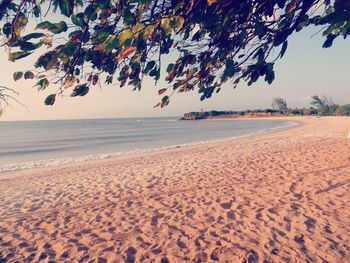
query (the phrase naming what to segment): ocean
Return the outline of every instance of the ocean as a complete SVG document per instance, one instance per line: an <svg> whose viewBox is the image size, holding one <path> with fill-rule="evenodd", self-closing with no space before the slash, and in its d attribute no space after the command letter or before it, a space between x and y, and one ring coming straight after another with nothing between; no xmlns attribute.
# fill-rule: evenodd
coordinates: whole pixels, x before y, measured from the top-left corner
<svg viewBox="0 0 350 263"><path fill-rule="evenodd" d="M65 120L45 121L34 121L0 122L0 174L36 168L83 162L83 161L105 159L127 154L131 154L139 152L150 151L161 148L169 148L192 144L197 144L237 137L269 132L278 129L283 129L297 124L293 122L278 120L223 120L179 121L179 117L171 117L167 118L130 118L108 119Z"/></svg>

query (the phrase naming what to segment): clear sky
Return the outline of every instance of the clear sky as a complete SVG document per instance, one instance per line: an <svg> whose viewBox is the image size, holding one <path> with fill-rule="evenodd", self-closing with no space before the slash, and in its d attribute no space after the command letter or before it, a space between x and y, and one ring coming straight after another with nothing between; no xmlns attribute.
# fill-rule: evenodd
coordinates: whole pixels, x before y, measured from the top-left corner
<svg viewBox="0 0 350 263"><path fill-rule="evenodd" d="M141 92L134 91L129 87L119 88L119 86L104 86L100 89L96 87L91 88L88 96L76 98L67 97L63 98L58 98L54 106L45 106L43 101L48 94L54 93L57 87L51 86L43 92L39 92L33 86L35 82L21 80L14 83L12 78L13 72L32 68L34 56L20 60L15 63L8 61L5 51L0 52L1 70L1 80L0 84L14 89L20 93L19 99L26 107L13 103L13 108L7 108L0 121L15 120L60 119L93 118L141 117L162 116L179 116L186 112L204 110L240 110L262 108L270 108L273 97L282 97L286 99L290 107L298 107L309 106L310 96L315 95L326 95L331 97L335 103L342 104L350 103L350 80L349 76L350 60L350 40L337 39L331 49L322 49L323 38L319 35L311 38L316 29L312 28L296 34L290 38L287 52L282 60L278 61L275 67L276 71L276 78L273 84L269 85L260 81L250 88L243 83L235 90L231 85L224 86L219 94L214 94L211 99L201 102L197 91L175 95L168 106L162 109L152 107L162 98L156 94L158 89L167 86L165 82L160 82L156 88L153 81L145 79Z"/></svg>

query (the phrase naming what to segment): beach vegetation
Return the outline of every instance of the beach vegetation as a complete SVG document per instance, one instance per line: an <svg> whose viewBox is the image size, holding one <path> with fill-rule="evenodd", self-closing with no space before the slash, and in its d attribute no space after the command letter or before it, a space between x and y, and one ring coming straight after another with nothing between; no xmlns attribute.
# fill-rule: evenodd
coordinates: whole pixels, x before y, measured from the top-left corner
<svg viewBox="0 0 350 263"><path fill-rule="evenodd" d="M283 111L288 109L288 106L286 100L280 97L277 97L273 99L272 105L273 109Z"/></svg>
<svg viewBox="0 0 350 263"><path fill-rule="evenodd" d="M348 105L342 105L338 106L335 112L336 115L345 115L350 116L350 104L346 104Z"/></svg>
<svg viewBox="0 0 350 263"><path fill-rule="evenodd" d="M319 109L325 107L329 106L330 103L329 102L327 97L325 96L319 97L321 96L315 95L311 97L312 101L311 100L311 105L312 105Z"/></svg>
<svg viewBox="0 0 350 263"><path fill-rule="evenodd" d="M273 109L260 109L240 111L215 111L217 110L196 112L185 113L182 119L185 120L195 120L217 118L231 118L250 117L254 118L259 117L269 117L292 116L350 116L350 104L342 105L335 104L332 99L325 96L320 97L316 95L311 97L311 108L288 108L285 100L281 98L274 98L272 103Z"/></svg>

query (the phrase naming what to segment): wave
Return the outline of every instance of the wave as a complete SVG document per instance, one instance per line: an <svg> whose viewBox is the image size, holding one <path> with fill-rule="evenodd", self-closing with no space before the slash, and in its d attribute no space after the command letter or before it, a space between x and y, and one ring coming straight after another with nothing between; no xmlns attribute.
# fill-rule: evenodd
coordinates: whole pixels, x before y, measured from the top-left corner
<svg viewBox="0 0 350 263"><path fill-rule="evenodd" d="M120 156L123 153L119 152L117 153L111 153L93 154L77 157L70 157L50 159L30 161L1 165L0 166L0 174L7 173L15 172L37 168L43 168L57 166L70 164L79 163L86 161L99 160Z"/></svg>
<svg viewBox="0 0 350 263"><path fill-rule="evenodd" d="M179 120L179 118L175 119L152 119L154 120L148 119L139 119L135 120L135 122L148 123L155 123L170 122L178 122Z"/></svg>
<svg viewBox="0 0 350 263"><path fill-rule="evenodd" d="M225 141L235 139L251 136L262 134L270 133L276 131L298 126L298 123L289 121L287 122L283 122L282 124L275 127L262 129L242 135L236 136L217 139L213 139L181 144L166 146L134 150L130 151L122 152L106 153L90 154L82 156L74 157L69 157L49 159L21 162L0 165L0 174L11 173L27 170L39 168L43 168L59 166L63 165L76 164L88 161L100 160L109 159L120 156L125 155L131 155L141 153L151 152L170 149L192 146Z"/></svg>

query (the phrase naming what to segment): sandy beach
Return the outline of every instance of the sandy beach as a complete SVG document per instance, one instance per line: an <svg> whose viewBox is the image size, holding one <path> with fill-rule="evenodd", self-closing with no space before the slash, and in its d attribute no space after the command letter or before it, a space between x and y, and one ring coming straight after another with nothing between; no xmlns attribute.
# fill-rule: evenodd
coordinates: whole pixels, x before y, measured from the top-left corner
<svg viewBox="0 0 350 263"><path fill-rule="evenodd" d="M350 130L350 117L287 118L300 122L300 126L275 133L122 157L114 159L55 168L35 170L14 174L0 176L0 262L232 262L350 262L350 141L347 137Z"/></svg>

